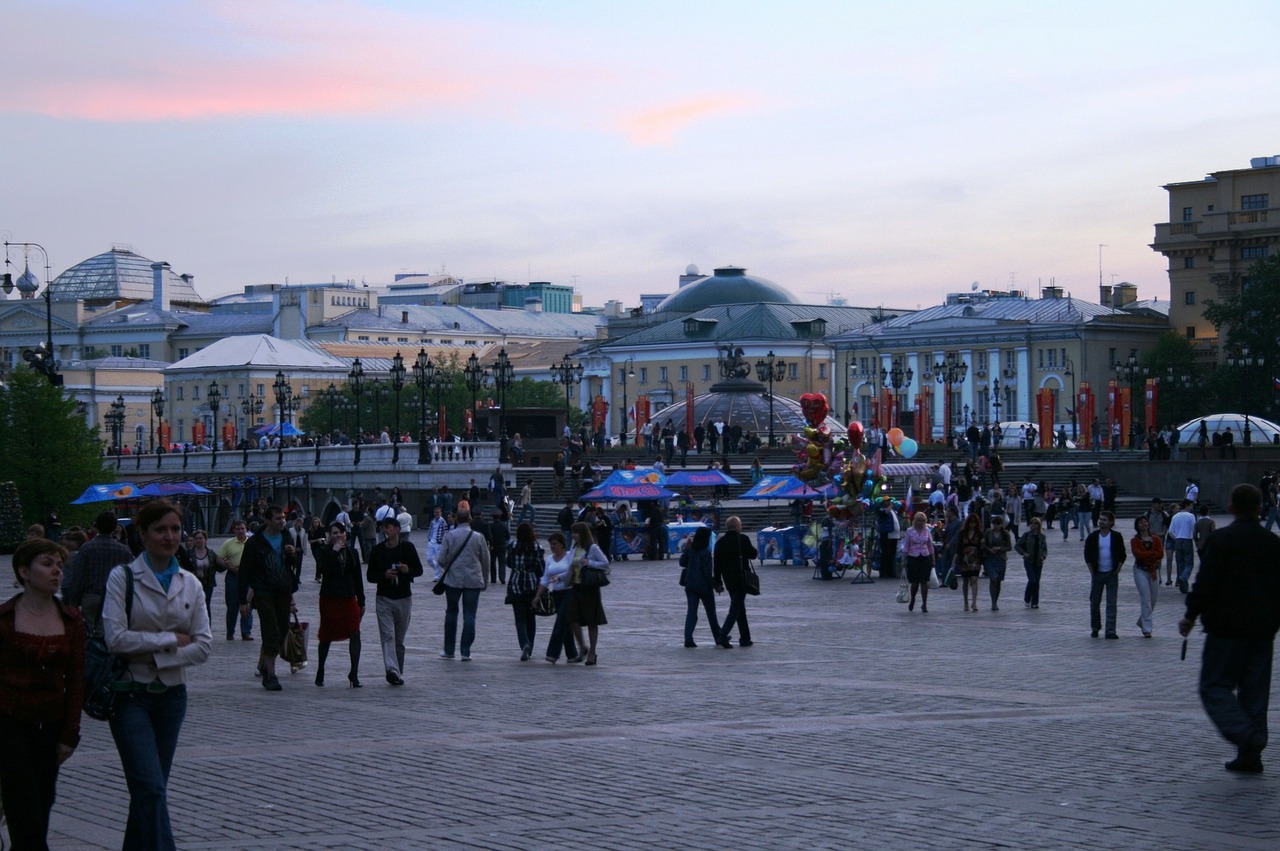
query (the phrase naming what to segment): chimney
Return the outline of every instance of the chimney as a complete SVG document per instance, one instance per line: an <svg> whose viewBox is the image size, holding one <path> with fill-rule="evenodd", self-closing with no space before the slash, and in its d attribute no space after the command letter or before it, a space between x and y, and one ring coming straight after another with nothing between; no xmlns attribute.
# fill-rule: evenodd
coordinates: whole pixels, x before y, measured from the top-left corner
<svg viewBox="0 0 1280 851"><path fill-rule="evenodd" d="M1136 285L1126 282L1122 282L1113 287L1113 307L1117 309L1122 309L1137 301L1137 289Z"/></svg>
<svg viewBox="0 0 1280 851"><path fill-rule="evenodd" d="M1105 307L1112 308L1113 300L1112 287L1107 285L1100 284L1100 304Z"/></svg>
<svg viewBox="0 0 1280 851"><path fill-rule="evenodd" d="M167 262L153 262L151 266L153 273L153 309L160 311L168 311L170 307L170 298L168 288L168 277L170 266Z"/></svg>
<svg viewBox="0 0 1280 851"><path fill-rule="evenodd" d="M524 305L526 312L539 313L543 312L543 301L540 297L534 296L525 298Z"/></svg>
<svg viewBox="0 0 1280 851"><path fill-rule="evenodd" d="M403 324L407 324L409 321L409 313L407 310L403 310L401 314L401 320Z"/></svg>
<svg viewBox="0 0 1280 851"><path fill-rule="evenodd" d="M1063 289L1056 286L1050 286L1042 288L1042 299L1061 299L1063 296Z"/></svg>

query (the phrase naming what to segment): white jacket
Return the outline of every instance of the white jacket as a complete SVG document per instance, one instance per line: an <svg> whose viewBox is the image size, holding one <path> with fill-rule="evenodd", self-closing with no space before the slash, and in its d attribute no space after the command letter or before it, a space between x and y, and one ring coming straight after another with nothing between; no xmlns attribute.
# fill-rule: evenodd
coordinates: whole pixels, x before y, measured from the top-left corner
<svg viewBox="0 0 1280 851"><path fill-rule="evenodd" d="M129 564L112 570L109 576L103 612L103 622L106 642L112 652L130 656L129 670L135 682L148 683L158 679L168 686L185 684L185 667L206 662L211 649L212 637L203 588L198 578L186 570L179 570L172 580L167 594L142 554ZM135 578L131 615L126 623L126 580L123 570L130 570ZM191 644L181 648L177 646L176 631L191 635Z"/></svg>

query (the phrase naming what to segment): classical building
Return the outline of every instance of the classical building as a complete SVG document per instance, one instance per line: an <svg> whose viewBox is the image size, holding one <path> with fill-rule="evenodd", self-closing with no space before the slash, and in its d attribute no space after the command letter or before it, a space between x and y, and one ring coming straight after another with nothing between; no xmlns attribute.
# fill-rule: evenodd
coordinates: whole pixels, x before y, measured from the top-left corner
<svg viewBox="0 0 1280 851"><path fill-rule="evenodd" d="M1150 348L1168 328L1166 317L1156 309L1123 302L1133 294L1125 288L1113 303L1099 304L1065 296L1060 288L1050 287L1037 300L1020 293L977 292L951 295L946 303L832 336L828 341L839 353L840 372L850 375L848 404L855 418L867 425L899 426L918 439L941 440L948 422L953 430L975 422L1037 421L1036 408L1042 390L1049 390L1053 422L1072 430L1071 401L1080 385L1085 382L1104 403L1107 383L1116 379L1116 367ZM1095 411L1106 422L1102 402ZM1090 425L1076 421L1076 431Z"/></svg>
<svg viewBox="0 0 1280 851"><path fill-rule="evenodd" d="M1218 330L1203 317L1204 301L1240 293L1249 265L1272 254L1280 240L1280 210L1274 222L1270 220L1273 198L1280 202L1280 156L1252 158L1250 168L1214 172L1196 181L1165 185L1169 200L1168 222L1156 224L1152 249L1167 257L1170 292L1170 326L1187 337L1203 359L1220 363L1225 357L1219 346Z"/></svg>

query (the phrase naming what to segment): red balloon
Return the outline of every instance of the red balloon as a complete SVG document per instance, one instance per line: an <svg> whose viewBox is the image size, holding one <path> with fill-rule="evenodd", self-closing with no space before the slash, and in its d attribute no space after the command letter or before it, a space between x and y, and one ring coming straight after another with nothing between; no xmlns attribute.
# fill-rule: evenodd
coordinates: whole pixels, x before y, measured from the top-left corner
<svg viewBox="0 0 1280 851"><path fill-rule="evenodd" d="M860 449L864 438L864 432L862 424L858 421L852 421L848 426L848 439L851 446L855 450Z"/></svg>

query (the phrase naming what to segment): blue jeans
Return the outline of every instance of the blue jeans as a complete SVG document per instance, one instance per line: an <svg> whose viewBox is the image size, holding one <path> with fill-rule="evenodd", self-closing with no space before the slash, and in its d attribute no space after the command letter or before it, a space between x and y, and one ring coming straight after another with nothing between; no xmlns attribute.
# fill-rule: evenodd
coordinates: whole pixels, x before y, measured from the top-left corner
<svg viewBox="0 0 1280 851"><path fill-rule="evenodd" d="M566 658L571 659L577 657L577 650L573 632L568 626L566 614L570 590L551 592L557 606L555 618L546 653L547 658L558 659L563 648Z"/></svg>
<svg viewBox="0 0 1280 851"><path fill-rule="evenodd" d="M122 847L124 851L166 851L175 847L167 804L167 783L187 704L186 686L176 686L159 693L133 692L124 695L110 724L130 794L128 821Z"/></svg>
<svg viewBox="0 0 1280 851"><path fill-rule="evenodd" d="M693 633L697 623L699 602L703 606L713 638L718 643L723 642L721 627L716 615L714 591L709 588L702 590L696 590L686 587L687 609L684 632L685 643L693 642Z"/></svg>
<svg viewBox="0 0 1280 851"><path fill-rule="evenodd" d="M517 525L522 522L527 521L532 524L536 524L536 513L533 504L529 503L520 507L518 516L516 520Z"/></svg>
<svg viewBox="0 0 1280 851"><path fill-rule="evenodd" d="M1043 567L1043 563L1033 561L1029 559L1023 559L1024 569L1027 579L1027 583L1024 593L1024 603L1038 607L1040 585Z"/></svg>
<svg viewBox="0 0 1280 851"><path fill-rule="evenodd" d="M1117 601L1119 569L1114 569L1105 573L1094 571L1091 576L1090 609L1091 630L1096 633L1102 628L1102 620L1100 608L1104 591L1106 595L1106 634L1116 634Z"/></svg>
<svg viewBox="0 0 1280 851"><path fill-rule="evenodd" d="M446 586L445 592L447 605L444 626L444 651L451 656L454 652L457 635L457 625L460 600L462 605L463 623L461 636L460 651L463 656L469 656L475 633L475 622L479 596L482 589L476 588L457 588Z"/></svg>
<svg viewBox="0 0 1280 851"><path fill-rule="evenodd" d="M1183 582L1189 582L1194 565L1193 539L1185 538L1173 538L1172 543L1175 555L1178 573L1178 581Z"/></svg>
<svg viewBox="0 0 1280 851"><path fill-rule="evenodd" d="M226 633L228 637L234 636L235 629L239 615L238 575L229 571L225 574L224 585L224 596L227 608L226 621ZM252 607L240 622L242 636L249 636L252 632L253 620Z"/></svg>
<svg viewBox="0 0 1280 851"><path fill-rule="evenodd" d="M532 646L536 637L537 618L531 607L532 596L520 596L515 598L516 602L512 603L517 640L522 649L526 646Z"/></svg>
<svg viewBox="0 0 1280 851"><path fill-rule="evenodd" d="M1241 748L1262 750L1268 739L1267 720L1274 640L1233 638L1209 633L1205 639L1199 689L1202 702L1208 715L1224 737Z"/></svg>

